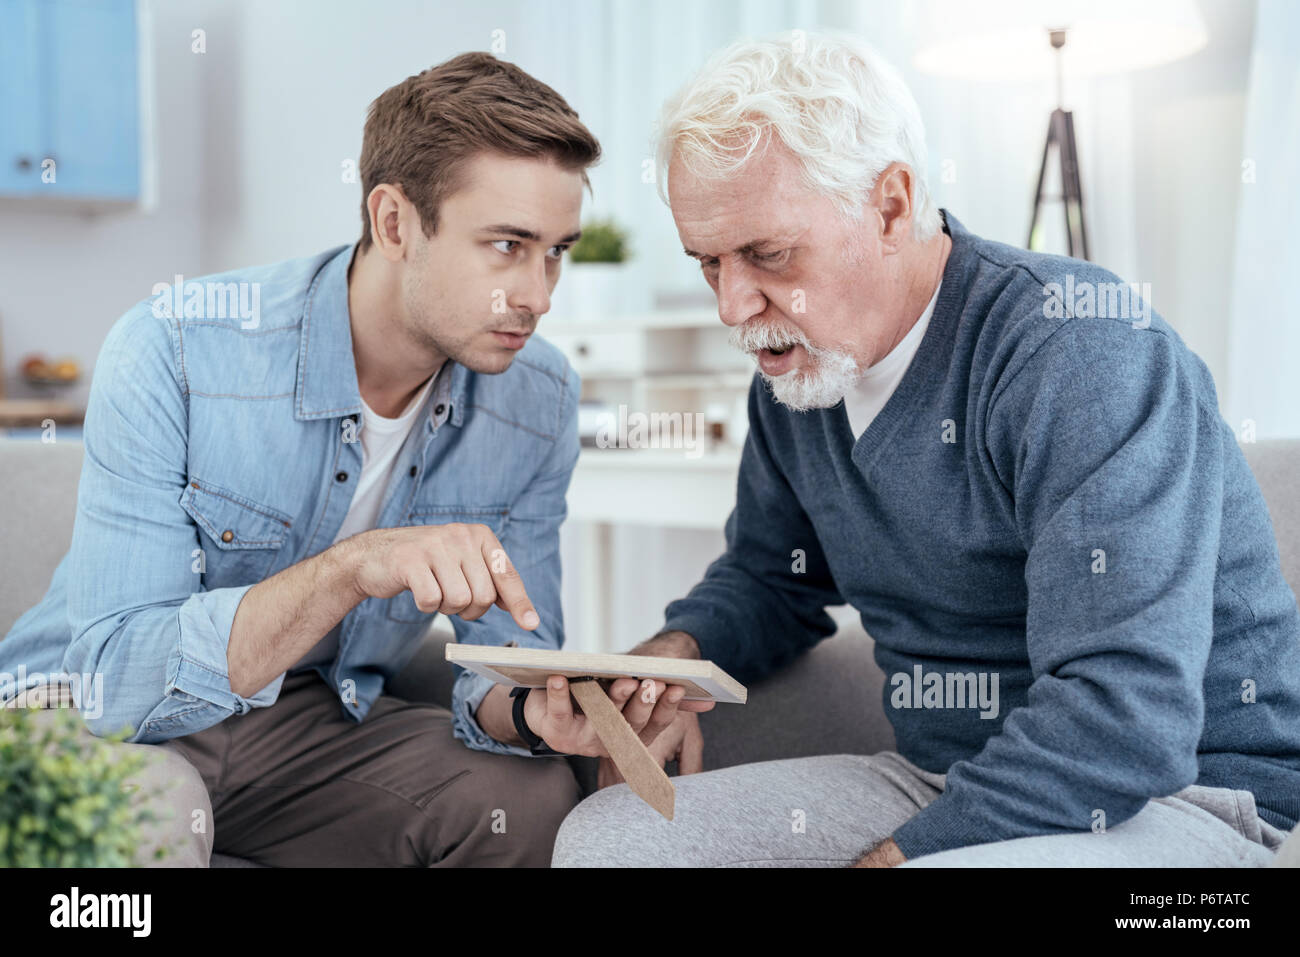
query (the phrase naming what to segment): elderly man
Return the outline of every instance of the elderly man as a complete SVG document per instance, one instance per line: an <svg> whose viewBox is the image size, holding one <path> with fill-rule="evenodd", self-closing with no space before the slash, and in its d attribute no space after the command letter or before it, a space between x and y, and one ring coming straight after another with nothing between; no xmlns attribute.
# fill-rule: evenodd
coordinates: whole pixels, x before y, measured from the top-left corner
<svg viewBox="0 0 1300 957"><path fill-rule="evenodd" d="M1300 814L1300 614L1281 570L1266 506L1218 405L1212 376L1167 323L1113 274L1083 261L1032 253L977 237L933 203L926 186L924 132L915 102L893 69L851 38L811 37L739 44L723 52L665 108L659 151L670 207L687 254L697 260L737 345L758 359L735 508L726 524L727 549L686 597L667 606L665 630L637 651L709 658L747 682L764 678L834 631L824 607L848 602L860 613L887 679L883 704L897 735L897 752L805 758L741 766L679 778L676 821L663 821L620 786L599 791L568 815L556 844L554 864L844 864L1196 866L1268 864ZM654 744L661 757L699 754L697 719L684 714Z"/></svg>

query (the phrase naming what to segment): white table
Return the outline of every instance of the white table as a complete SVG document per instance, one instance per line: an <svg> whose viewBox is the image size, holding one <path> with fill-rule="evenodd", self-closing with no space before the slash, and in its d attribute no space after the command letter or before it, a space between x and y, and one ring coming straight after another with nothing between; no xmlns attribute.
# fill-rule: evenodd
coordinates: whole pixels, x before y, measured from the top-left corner
<svg viewBox="0 0 1300 957"><path fill-rule="evenodd" d="M693 459L683 450L583 449L573 475L567 497L569 521L581 523L582 622L584 634L598 636L594 650L609 652L622 650L607 646L614 631L609 600L613 590L612 557L612 527L617 524L689 529L721 530L734 505L741 449L724 445Z"/></svg>

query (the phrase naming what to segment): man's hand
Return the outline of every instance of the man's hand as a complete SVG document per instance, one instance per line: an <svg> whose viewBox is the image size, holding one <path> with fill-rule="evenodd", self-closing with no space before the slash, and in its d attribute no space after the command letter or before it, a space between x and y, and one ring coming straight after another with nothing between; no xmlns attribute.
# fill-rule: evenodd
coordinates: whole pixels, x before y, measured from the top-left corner
<svg viewBox="0 0 1300 957"><path fill-rule="evenodd" d="M677 760L679 774L690 774L702 771L703 739L696 714L685 711L680 706L676 720L647 747L662 767L669 760ZM599 764L597 784L598 789L621 783L625 780L617 767L610 758L602 758Z"/></svg>
<svg viewBox="0 0 1300 957"><path fill-rule="evenodd" d="M548 680L547 688L531 690L525 702L524 717L530 729L553 749L564 753L602 757L609 755L587 717L574 711L568 680L564 676L552 675ZM639 683L633 678L618 678L610 684L606 692L627 722L647 746L652 745L666 728L672 726L678 715L679 702L686 692L683 687L649 679Z"/></svg>
<svg viewBox="0 0 1300 957"><path fill-rule="evenodd" d="M893 867L903 863L907 860L891 837L876 846L853 866L863 868L884 868Z"/></svg>
<svg viewBox="0 0 1300 957"><path fill-rule="evenodd" d="M422 612L456 615L467 621L479 619L493 604L509 612L521 629L534 630L541 621L526 593L520 577L497 538L486 525L454 524L373 529L344 541L355 570L354 587L362 597L390 598L408 589Z"/></svg>
<svg viewBox="0 0 1300 957"><path fill-rule="evenodd" d="M700 659L701 655L698 643L694 637L683 631L674 631L660 634L648 639L626 653L630 655Z"/></svg>
<svg viewBox="0 0 1300 957"><path fill-rule="evenodd" d="M669 760L677 759L680 774L696 773L702 770L703 737L695 714L715 708L713 701L689 701L679 704L677 717L670 726L656 737L653 743L647 742L649 750L662 766ZM629 655L690 658L697 659L701 658L698 644L692 635L679 631L665 633L647 640L629 651ZM623 782L623 777L609 757L603 757L599 764L597 786L601 788Z"/></svg>
<svg viewBox="0 0 1300 957"><path fill-rule="evenodd" d="M689 755L702 752L702 740L696 724L693 731L679 723L692 712L708 711L716 705L711 701L682 701L686 688L658 681L617 678L605 688L608 695L640 738L662 762L675 756L693 771L701 768ZM608 777L613 765L595 731L584 715L575 712L566 677L550 676L547 689L533 689L525 699L524 716L529 728L551 748L562 753L602 757L601 775ZM508 687L497 684L486 694L476 713L476 719L485 733L503 743L518 746L523 744L513 725ZM628 653L668 657L699 658L698 646L691 636L678 632L654 638ZM660 740L666 729L675 728L665 740Z"/></svg>

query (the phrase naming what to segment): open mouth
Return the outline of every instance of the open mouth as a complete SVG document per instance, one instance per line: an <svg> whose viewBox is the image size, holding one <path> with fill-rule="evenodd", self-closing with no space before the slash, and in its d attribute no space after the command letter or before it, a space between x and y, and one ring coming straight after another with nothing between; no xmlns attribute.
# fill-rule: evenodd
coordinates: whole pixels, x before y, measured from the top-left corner
<svg viewBox="0 0 1300 957"><path fill-rule="evenodd" d="M799 343L789 343L777 348L766 348L759 350L756 356L760 369L769 376L778 376L790 371L796 367L803 352Z"/></svg>

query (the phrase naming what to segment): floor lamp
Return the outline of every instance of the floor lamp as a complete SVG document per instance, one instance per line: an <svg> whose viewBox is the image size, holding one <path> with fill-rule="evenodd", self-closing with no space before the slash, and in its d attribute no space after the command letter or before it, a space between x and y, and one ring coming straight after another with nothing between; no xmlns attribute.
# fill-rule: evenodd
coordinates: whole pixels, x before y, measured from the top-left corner
<svg viewBox="0 0 1300 957"><path fill-rule="evenodd" d="M1057 105L1050 117L1035 190L1026 247L1039 248L1045 204L1059 200L1063 205L1068 255L1088 260L1090 252L1083 202L1080 165L1073 113L1065 108L1064 83L1067 71L1071 79L1140 69L1166 63L1201 49L1209 41L1205 23L1194 0L992 0L978 5L958 0L912 0L905 7L905 25L916 48L914 64L919 71L938 76L995 83L1055 79ZM1045 191L1054 154L1059 165L1060 194L1048 195ZM986 95L996 97L1004 92L990 85ZM949 156L966 144L949 144Z"/></svg>
<svg viewBox="0 0 1300 957"><path fill-rule="evenodd" d="M1069 256L1089 259L1089 252L1079 164L1072 112L1064 110L1062 50L1065 44L1067 31L1063 29L1048 30L1050 45L1056 53L1057 106L1051 115L1040 168L1026 246L1031 249L1035 248L1035 231L1045 199L1060 199L1064 205L1067 246ZM1044 190L1049 158L1055 146L1059 163L1060 196L1046 198Z"/></svg>

